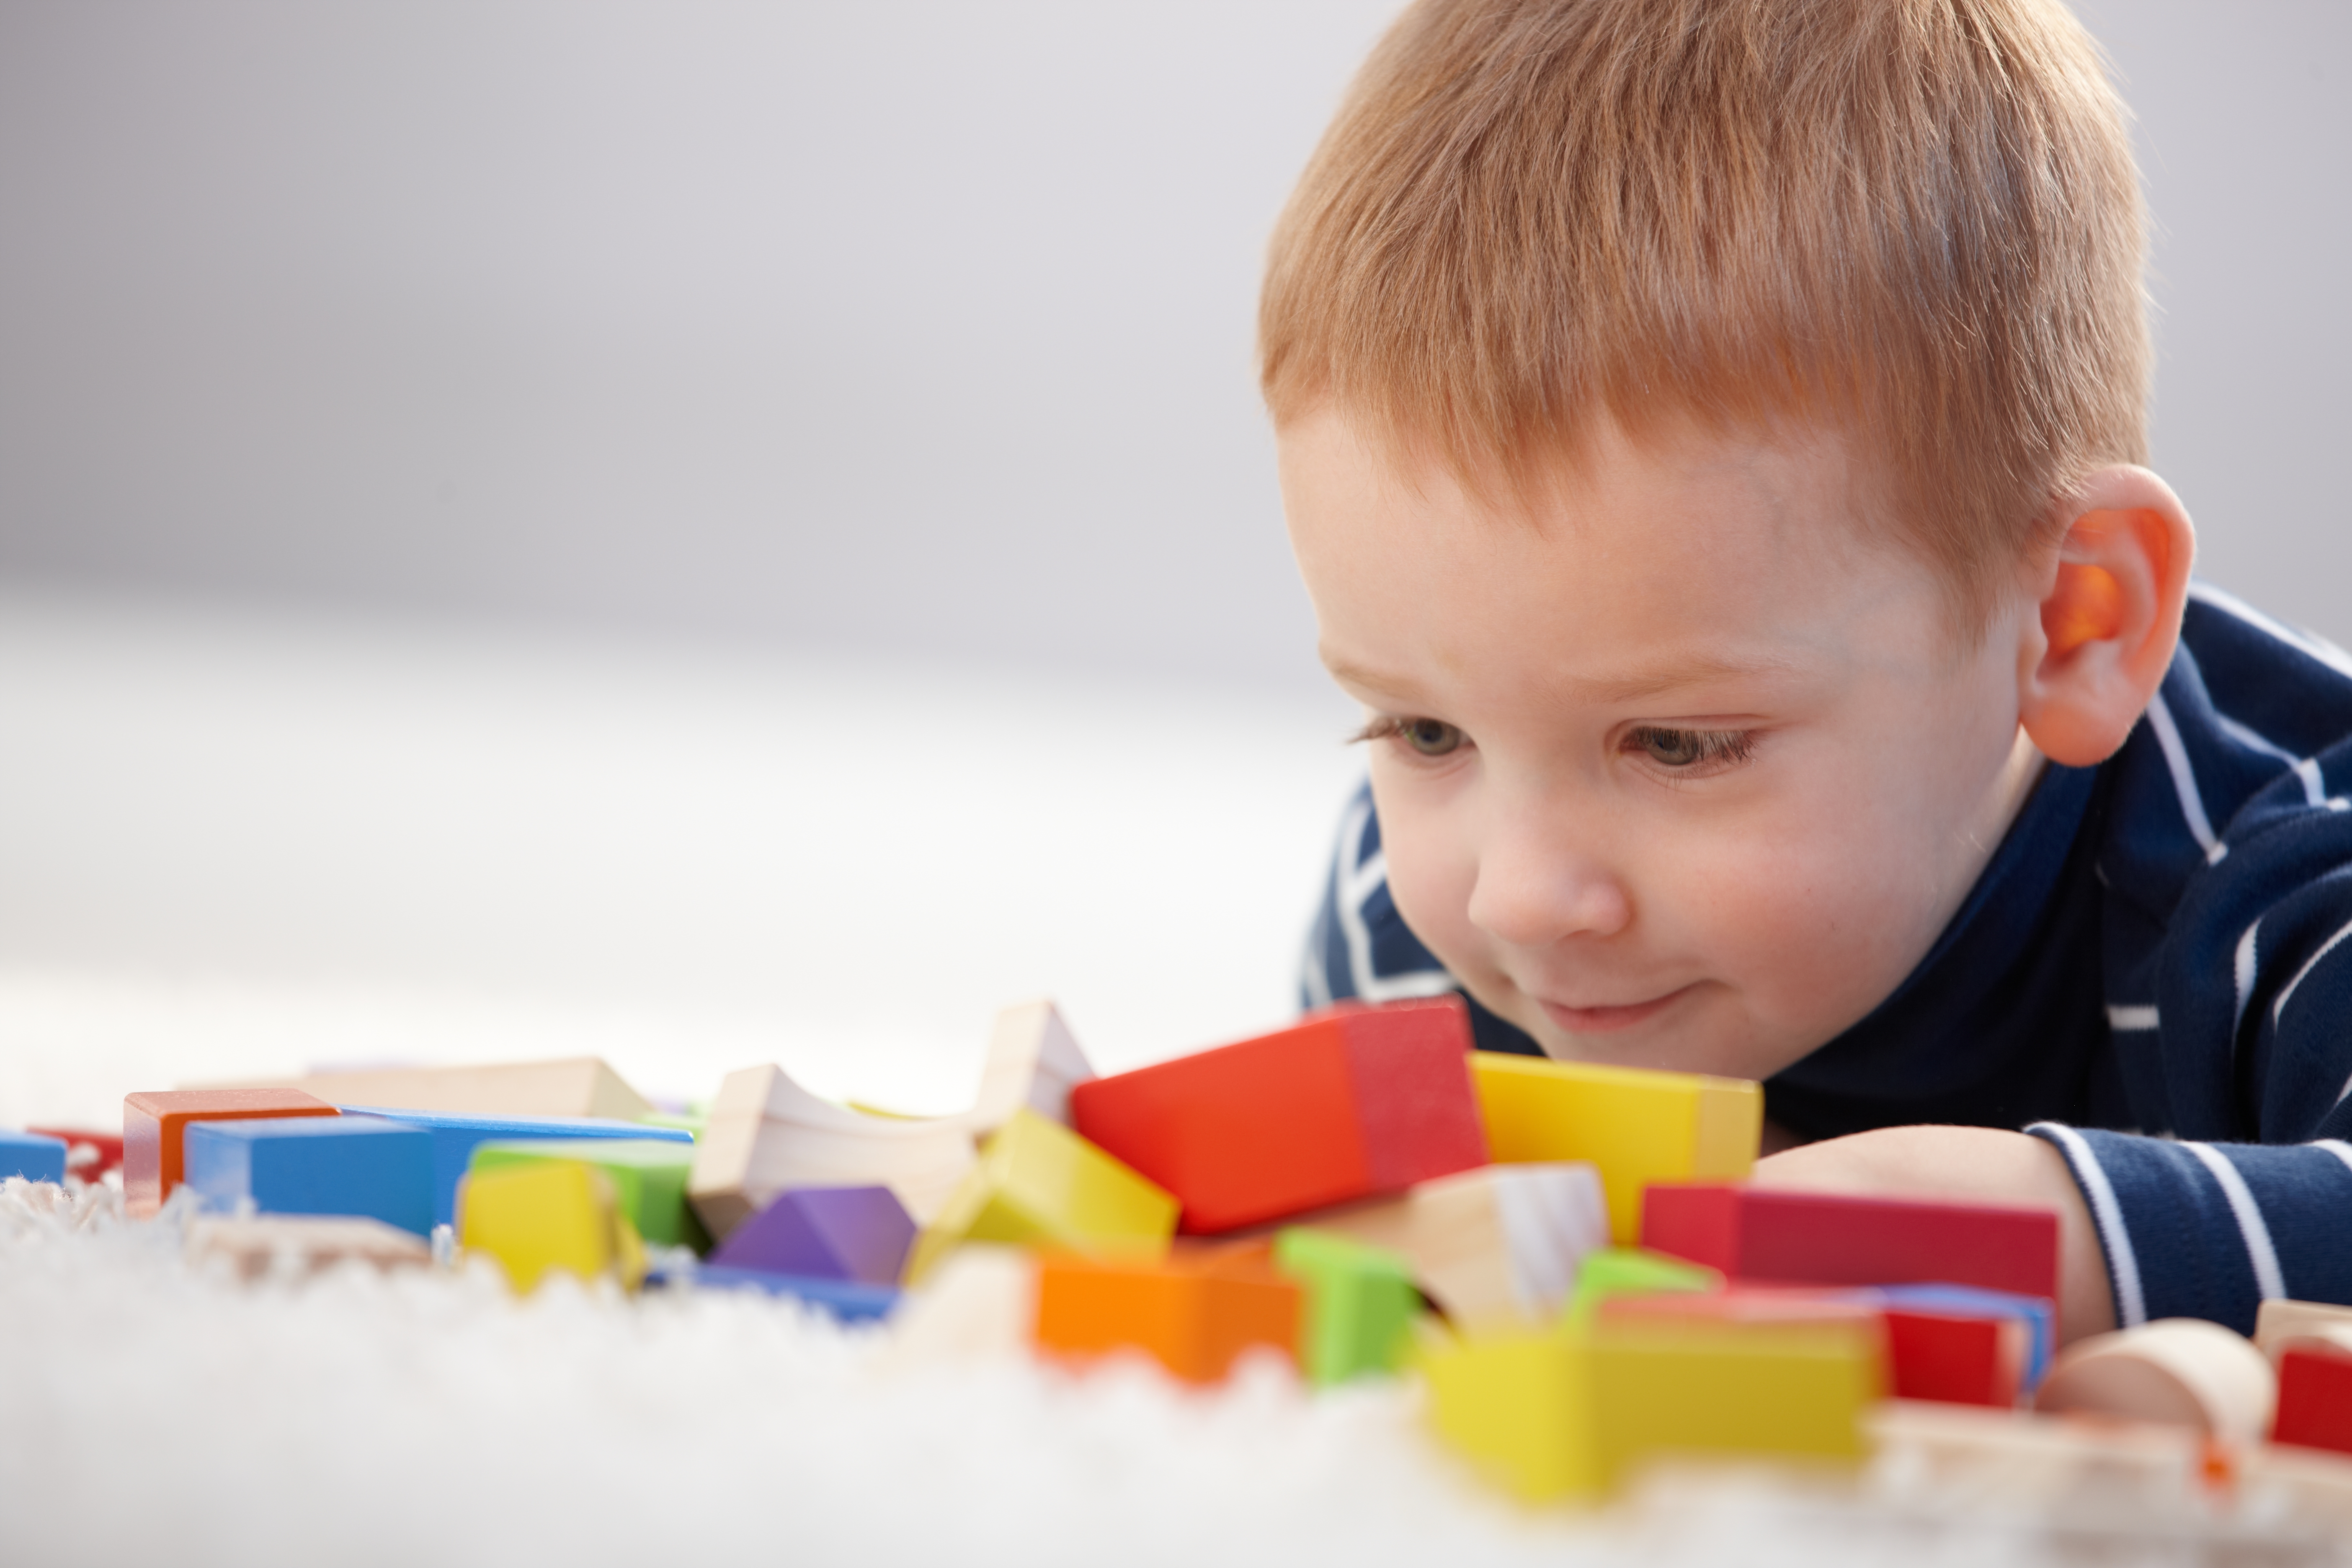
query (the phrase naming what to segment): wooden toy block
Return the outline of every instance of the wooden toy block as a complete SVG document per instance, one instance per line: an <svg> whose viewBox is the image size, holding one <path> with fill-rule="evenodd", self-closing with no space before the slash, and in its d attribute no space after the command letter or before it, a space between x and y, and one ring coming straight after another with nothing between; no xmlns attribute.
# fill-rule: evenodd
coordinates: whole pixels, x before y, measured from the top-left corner
<svg viewBox="0 0 2352 1568"><path fill-rule="evenodd" d="M210 1210L232 1212L247 1201L260 1214L369 1217L423 1237L432 1228L432 1139L422 1130L369 1117L303 1117L194 1121L184 1130L184 1177Z"/></svg>
<svg viewBox="0 0 2352 1568"><path fill-rule="evenodd" d="M1752 1081L1478 1052L1471 1066L1493 1159L1497 1163L1585 1161L1599 1168L1607 1192L1613 1240L1630 1246L1640 1235L1643 1191L1651 1182L1745 1178L1757 1156L1762 1115L1761 1089Z"/></svg>
<svg viewBox="0 0 2352 1568"><path fill-rule="evenodd" d="M338 1107L345 1115L380 1118L426 1131L432 1136L434 1150L433 1223L454 1224L457 1190L478 1145L494 1141L593 1139L653 1140L679 1143L691 1142L688 1132L642 1122L606 1119L487 1115L351 1104Z"/></svg>
<svg viewBox="0 0 2352 1568"><path fill-rule="evenodd" d="M300 1090L283 1088L240 1088L134 1093L124 1100L123 1167L125 1213L136 1217L152 1216L183 1179L184 1129L193 1121L337 1115L335 1107Z"/></svg>
<svg viewBox="0 0 2352 1568"><path fill-rule="evenodd" d="M972 1109L957 1119L976 1137L992 1133L1024 1107L1056 1124L1070 1124L1069 1096L1075 1087L1096 1078L1092 1068L1052 1002L1042 1000L1010 1006L1000 1012L992 1026L979 1090Z"/></svg>
<svg viewBox="0 0 2352 1568"><path fill-rule="evenodd" d="M1467 1068L1470 1046L1466 1011L1457 996L1373 1006L1344 1005L1311 1016L1294 1027L1078 1086L1070 1094L1073 1124L1080 1132L1179 1196L1187 1234L1215 1234L1349 1201L1402 1192L1415 1184L1488 1163Z"/></svg>
<svg viewBox="0 0 2352 1568"><path fill-rule="evenodd" d="M51 1126L35 1126L26 1128L28 1133L59 1139L67 1144L67 1173L87 1182L100 1181L108 1171L119 1169L122 1160L122 1139L121 1133Z"/></svg>
<svg viewBox="0 0 2352 1568"><path fill-rule="evenodd" d="M601 1171L611 1184L616 1201L642 1240L660 1246L706 1247L709 1242L687 1208L686 1185L695 1153L691 1142L671 1139L575 1139L496 1141L481 1142L472 1152L468 1174L521 1165L571 1161Z"/></svg>
<svg viewBox="0 0 2352 1568"><path fill-rule="evenodd" d="M1893 1396L2004 1408L2016 1406L2024 1384L2028 1333L2024 1325L2015 1319L1941 1313L1889 1305L1884 1312Z"/></svg>
<svg viewBox="0 0 2352 1568"><path fill-rule="evenodd" d="M68 1169L68 1146L64 1140L49 1135L0 1130L0 1180L16 1176L28 1181L62 1184Z"/></svg>
<svg viewBox="0 0 2352 1568"><path fill-rule="evenodd" d="M1939 1285L1900 1285L1874 1288L1868 1294L1886 1309L1951 1316L1989 1317L2017 1323L2022 1335L2018 1392L2030 1394L2040 1387L2054 1352L2055 1303L2048 1299L1966 1287ZM1901 1397L1926 1397L1901 1394Z"/></svg>
<svg viewBox="0 0 2352 1568"><path fill-rule="evenodd" d="M2077 1342L2058 1354L2036 1399L2036 1408L2049 1413L2083 1413L2189 1427L2228 1443L2242 1445L2257 1442L2269 1429L2276 1400L2276 1378L2269 1363L2252 1343L2223 1327L2199 1320L2167 1319Z"/></svg>
<svg viewBox="0 0 2352 1568"><path fill-rule="evenodd" d="M1513 1492L1528 1500L1602 1494L1636 1463L1663 1455L1779 1455L1854 1460L1864 1452L1862 1415L1881 1393L1880 1351L1875 1335L1850 1323L1598 1321L1587 1330L1515 1330L1428 1343L1421 1355L1439 1436Z"/></svg>
<svg viewBox="0 0 2352 1568"><path fill-rule="evenodd" d="M440 1111L481 1116L593 1118L636 1121L655 1109L601 1058L575 1058L491 1065L321 1070L275 1083L298 1088L329 1103ZM256 1085L215 1085L211 1088L259 1087Z"/></svg>
<svg viewBox="0 0 2352 1568"><path fill-rule="evenodd" d="M1308 1222L1315 1227L1402 1254L1409 1260L1420 1288L1458 1326L1547 1321L1567 1299L1583 1258L1608 1241L1608 1222L1600 1177L1592 1166L1580 1163L1488 1165L1419 1184L1404 1194L1315 1215Z"/></svg>
<svg viewBox="0 0 2352 1568"><path fill-rule="evenodd" d="M530 1293L550 1270L567 1271L585 1280L611 1272L631 1289L645 1277L646 1262L642 1242L617 1203L610 1179L603 1172L573 1160L548 1160L469 1173L459 1188L457 1226L457 1239L464 1249L497 1258L518 1293Z"/></svg>
<svg viewBox="0 0 2352 1568"><path fill-rule="evenodd" d="M1645 1194L1641 1242L1646 1247L1716 1268L1736 1280L1818 1285L1958 1284L2054 1300L2058 1268L2058 1229L2055 1211L2042 1208L1851 1196L1717 1184L1654 1184Z"/></svg>
<svg viewBox="0 0 2352 1568"><path fill-rule="evenodd" d="M697 1289L753 1289L768 1295L793 1298L820 1308L843 1322L876 1321L887 1317L898 1305L901 1293L895 1286L843 1279L788 1275L769 1270L706 1264L693 1275Z"/></svg>
<svg viewBox="0 0 2352 1568"><path fill-rule="evenodd" d="M979 1162L935 1219L919 1237L908 1258L906 1279L916 1284L947 1250L966 1241L991 1241L1086 1252L1155 1256L1164 1251L1176 1223L1177 1203L1174 1196L1066 1128L1024 1109L988 1140Z"/></svg>
<svg viewBox="0 0 2352 1568"><path fill-rule="evenodd" d="M2299 1340L2284 1348L2279 1359L2276 1408L2270 1436L2273 1442L2352 1454L2352 1352Z"/></svg>
<svg viewBox="0 0 2352 1568"><path fill-rule="evenodd" d="M1604 1302L1617 1296L1643 1296L1721 1291L1726 1281L1719 1271L1650 1251L1627 1247L1602 1247L1589 1252L1580 1262L1566 1319L1572 1324L1589 1323Z"/></svg>
<svg viewBox="0 0 2352 1568"><path fill-rule="evenodd" d="M1302 1372L1316 1385L1329 1385L1363 1374L1384 1374L1397 1371L1411 1345L1412 1324L1423 1308L1410 1262L1401 1254L1307 1227L1284 1229L1275 1241L1274 1260L1277 1268L1298 1283L1306 1293L1297 1352Z"/></svg>
<svg viewBox="0 0 2352 1568"><path fill-rule="evenodd" d="M888 1286L899 1280L918 1228L895 1194L885 1186L789 1190L731 1234L712 1257L714 1266Z"/></svg>
<svg viewBox="0 0 2352 1568"><path fill-rule="evenodd" d="M243 1279L253 1279L272 1272L310 1273L344 1260L357 1260L378 1268L421 1267L431 1263L431 1249L425 1240L409 1231L371 1218L275 1215L248 1216L202 1215L189 1222L184 1242L185 1257L198 1265L221 1258Z"/></svg>
<svg viewBox="0 0 2352 1568"><path fill-rule="evenodd" d="M2287 1344L2307 1339L2325 1342L2338 1335L2352 1336L2352 1307L2282 1299L2263 1301L2258 1311L2255 1343L2275 1365Z"/></svg>
<svg viewBox="0 0 2352 1568"><path fill-rule="evenodd" d="M712 1237L722 1240L785 1190L803 1187L882 1184L891 1188L919 1225L934 1217L976 1162L972 1133L956 1119L899 1119L862 1112L822 1100L800 1087L780 1068L771 1065L738 1070L724 1079L699 1139L688 1189L691 1203Z"/></svg>
<svg viewBox="0 0 2352 1568"><path fill-rule="evenodd" d="M1036 1264L1034 1255L1024 1249L1003 1245L975 1244L959 1247L929 1272L920 1288L908 1291L894 1320L884 1363L897 1371L978 1361L1025 1359L1031 1344L1036 1312Z"/></svg>
<svg viewBox="0 0 2352 1568"><path fill-rule="evenodd" d="M1222 1380L1243 1352L1260 1346L1294 1358L1300 1331L1301 1290L1272 1268L1262 1247L1238 1250L1187 1247L1155 1261L1047 1255L1037 1261L1034 1342L1042 1352L1083 1360L1121 1350L1140 1350L1181 1379L1202 1384Z"/></svg>

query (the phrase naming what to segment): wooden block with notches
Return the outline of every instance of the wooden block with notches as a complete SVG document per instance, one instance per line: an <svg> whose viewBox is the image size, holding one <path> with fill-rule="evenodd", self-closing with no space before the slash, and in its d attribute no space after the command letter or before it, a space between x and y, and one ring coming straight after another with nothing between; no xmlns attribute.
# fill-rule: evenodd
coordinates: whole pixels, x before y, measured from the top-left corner
<svg viewBox="0 0 2352 1568"><path fill-rule="evenodd" d="M2054 1299L2058 1274L2058 1219L2054 1211L2042 1207L1854 1196L1704 1183L1652 1184L1643 1196L1642 1245L1719 1269L1734 1279L1757 1282L1834 1285L1946 1283Z"/></svg>
<svg viewBox="0 0 2352 1568"><path fill-rule="evenodd" d="M284 1087L138 1092L124 1099L123 1170L125 1212L134 1217L152 1215L184 1179L184 1130L196 1121L337 1115L336 1107L307 1093Z"/></svg>
<svg viewBox="0 0 2352 1568"><path fill-rule="evenodd" d="M1762 1115L1761 1089L1748 1080L1479 1052L1471 1064L1493 1159L1498 1163L1581 1161L1597 1166L1606 1188L1613 1240L1630 1246L1640 1235L1643 1192L1654 1182L1745 1178L1757 1156Z"/></svg>
<svg viewBox="0 0 2352 1568"><path fill-rule="evenodd" d="M1119 1258L1047 1255L1037 1261L1034 1341L1041 1352L1083 1360L1125 1349L1141 1351L1179 1378L1202 1384L1221 1380L1243 1353L1259 1346L1293 1357L1300 1331L1300 1287L1271 1266L1264 1244L1227 1247L1182 1247L1159 1258Z"/></svg>
<svg viewBox="0 0 2352 1568"><path fill-rule="evenodd" d="M200 1265L221 1259L241 1278L255 1279L278 1269L302 1275L351 1259L380 1268L428 1266L433 1257L426 1241L409 1230L362 1217L273 1215L247 1216L202 1215L189 1222L184 1249L189 1261Z"/></svg>
<svg viewBox="0 0 2352 1568"><path fill-rule="evenodd" d="M1457 1325L1546 1321L1565 1303L1586 1256L1609 1243L1609 1225L1600 1176L1588 1163L1486 1165L1416 1184L1403 1194L1304 1216L1301 1223L1406 1257L1421 1289Z"/></svg>
<svg viewBox="0 0 2352 1568"><path fill-rule="evenodd" d="M1188 1234L1215 1234L1367 1197L1400 1193L1419 1183L1486 1163L1487 1151L1469 1079L1470 1038L1466 1011L1457 996L1370 1006L1345 1005L1311 1016L1290 1028L1078 1086L1070 1094L1073 1123L1080 1132L1179 1196Z"/></svg>

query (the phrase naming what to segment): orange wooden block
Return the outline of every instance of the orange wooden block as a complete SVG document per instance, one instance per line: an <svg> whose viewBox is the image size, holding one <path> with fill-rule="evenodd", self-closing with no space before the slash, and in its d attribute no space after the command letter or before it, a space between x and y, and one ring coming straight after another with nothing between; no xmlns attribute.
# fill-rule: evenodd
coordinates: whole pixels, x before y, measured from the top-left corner
<svg viewBox="0 0 2352 1568"><path fill-rule="evenodd" d="M125 1098L122 1168L126 1213L135 1216L152 1215L183 1180L184 1128L191 1121L338 1115L337 1108L301 1090L285 1088L254 1088L142 1092Z"/></svg>
<svg viewBox="0 0 2352 1568"><path fill-rule="evenodd" d="M1221 1380L1244 1350L1266 1345L1295 1360L1301 1310L1300 1288L1272 1267L1269 1247L1261 1244L1232 1248L1181 1248L1161 1261L1145 1262L1055 1255L1040 1258L1036 1283L1035 1344L1049 1352L1087 1359L1120 1349L1140 1349L1179 1378L1202 1384Z"/></svg>

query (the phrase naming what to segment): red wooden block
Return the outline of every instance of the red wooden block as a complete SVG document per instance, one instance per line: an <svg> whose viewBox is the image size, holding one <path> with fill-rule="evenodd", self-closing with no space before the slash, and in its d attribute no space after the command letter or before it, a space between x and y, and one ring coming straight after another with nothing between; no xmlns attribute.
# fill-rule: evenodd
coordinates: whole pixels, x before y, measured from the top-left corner
<svg viewBox="0 0 2352 1568"><path fill-rule="evenodd" d="M2010 1408L2017 1404L2026 1359L2028 1330L2021 1320L1939 1313L1890 1306L1885 1312L1892 1393L1895 1397Z"/></svg>
<svg viewBox="0 0 2352 1568"><path fill-rule="evenodd" d="M2273 1442L2352 1453L2352 1355L2297 1345L2285 1349L2279 1360L2277 1399L2272 1434Z"/></svg>
<svg viewBox="0 0 2352 1568"><path fill-rule="evenodd" d="M1644 1193L1642 1245L1719 1269L1737 1280L1829 1285L1948 1283L2054 1299L2058 1267L2058 1228L2055 1212L2040 1208L1825 1194L1719 1184L1656 1184Z"/></svg>
<svg viewBox="0 0 2352 1568"><path fill-rule="evenodd" d="M1282 1031L1075 1087L1069 1101L1076 1131L1181 1198L1184 1232L1210 1235L1354 1199L1400 1192L1416 1183L1487 1163L1486 1146L1467 1067L1470 1040L1466 1011L1458 998L1446 997L1371 1007L1351 1005L1324 1011Z"/></svg>
<svg viewBox="0 0 2352 1568"><path fill-rule="evenodd" d="M126 1213L135 1215L152 1215L183 1179L183 1144L184 1126L189 1121L263 1118L340 1114L335 1107L300 1090L278 1088L144 1092L125 1098L122 1166Z"/></svg>
<svg viewBox="0 0 2352 1568"><path fill-rule="evenodd" d="M120 1134L59 1127L27 1127L26 1131L63 1140L68 1145L68 1173L86 1181L96 1182L108 1171L119 1168L122 1163L123 1139Z"/></svg>

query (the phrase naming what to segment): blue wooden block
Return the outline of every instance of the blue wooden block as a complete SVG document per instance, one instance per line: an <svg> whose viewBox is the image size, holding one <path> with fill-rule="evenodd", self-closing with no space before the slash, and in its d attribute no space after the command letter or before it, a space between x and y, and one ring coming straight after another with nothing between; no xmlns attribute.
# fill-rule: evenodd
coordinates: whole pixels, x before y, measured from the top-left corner
<svg viewBox="0 0 2352 1568"><path fill-rule="evenodd" d="M210 1209L230 1210L248 1197L258 1211L268 1214L355 1215L374 1218L422 1236L432 1229L433 1140L423 1130L373 1118L322 1116L190 1121L185 1131L183 1155L184 1178Z"/></svg>
<svg viewBox="0 0 2352 1568"><path fill-rule="evenodd" d="M342 1106L345 1116L383 1119L425 1130L432 1136L434 1177L432 1212L434 1225L454 1224L457 1185L467 1172L475 1146L488 1141L583 1138L650 1140L691 1142L691 1134L683 1130L616 1120L477 1115L399 1109Z"/></svg>
<svg viewBox="0 0 2352 1568"><path fill-rule="evenodd" d="M26 1180L62 1184L65 1175L68 1146L62 1139L40 1134L0 1130L0 1179L18 1175Z"/></svg>
<svg viewBox="0 0 2352 1568"><path fill-rule="evenodd" d="M895 1288L839 1279L780 1274L760 1269L705 1265L694 1276L698 1288L715 1289L755 1288L770 1295L789 1295L822 1307L845 1322L884 1318L895 1306L900 1294Z"/></svg>

